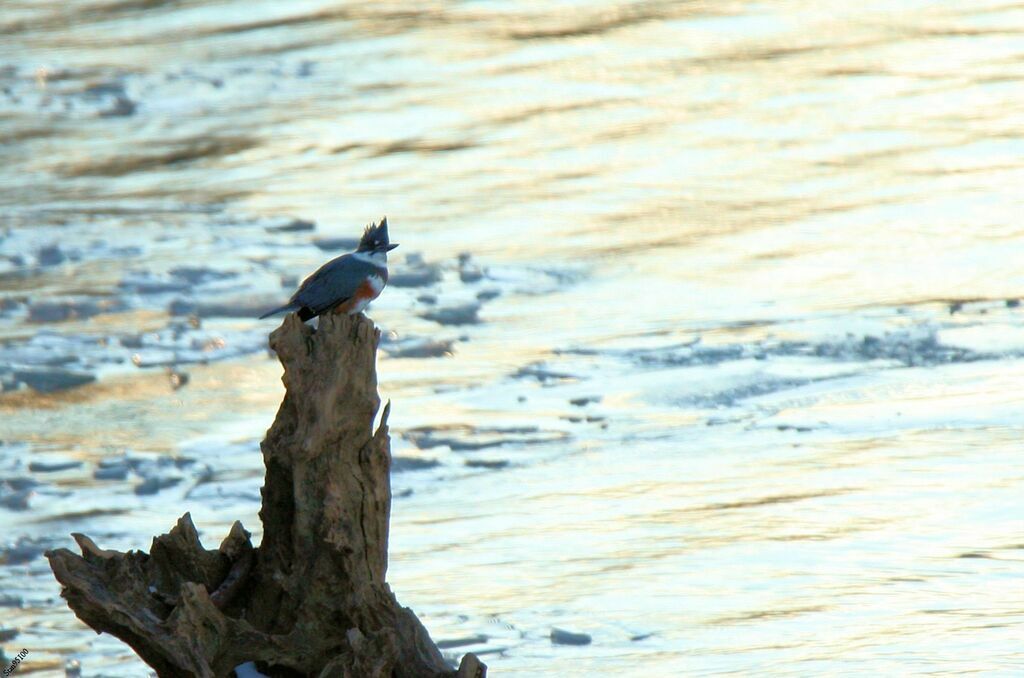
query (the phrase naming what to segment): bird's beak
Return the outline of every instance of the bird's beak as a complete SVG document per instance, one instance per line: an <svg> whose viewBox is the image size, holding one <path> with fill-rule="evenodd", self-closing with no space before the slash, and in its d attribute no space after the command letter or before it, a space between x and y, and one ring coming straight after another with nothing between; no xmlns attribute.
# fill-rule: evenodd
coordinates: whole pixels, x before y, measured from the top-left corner
<svg viewBox="0 0 1024 678"><path fill-rule="evenodd" d="M397 243L392 243L387 246L385 251L390 251L398 247L400 245Z"/></svg>

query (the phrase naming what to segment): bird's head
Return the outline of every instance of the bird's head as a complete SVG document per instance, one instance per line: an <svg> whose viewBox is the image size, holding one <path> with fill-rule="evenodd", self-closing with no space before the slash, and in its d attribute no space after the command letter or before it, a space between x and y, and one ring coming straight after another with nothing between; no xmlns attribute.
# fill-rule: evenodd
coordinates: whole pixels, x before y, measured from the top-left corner
<svg viewBox="0 0 1024 678"><path fill-rule="evenodd" d="M386 252L398 247L398 243L390 243L389 240L387 218L383 217L379 224L373 223L367 226L357 248L357 252L373 254L372 253Z"/></svg>

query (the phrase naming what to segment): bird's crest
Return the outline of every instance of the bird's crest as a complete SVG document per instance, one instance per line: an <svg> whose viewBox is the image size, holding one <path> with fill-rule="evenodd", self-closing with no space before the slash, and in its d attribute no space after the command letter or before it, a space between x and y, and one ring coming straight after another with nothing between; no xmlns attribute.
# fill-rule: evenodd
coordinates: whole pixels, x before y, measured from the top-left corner
<svg viewBox="0 0 1024 678"><path fill-rule="evenodd" d="M389 240L387 218L383 217L379 224L372 223L366 227L360 241L357 251L371 251L388 248Z"/></svg>

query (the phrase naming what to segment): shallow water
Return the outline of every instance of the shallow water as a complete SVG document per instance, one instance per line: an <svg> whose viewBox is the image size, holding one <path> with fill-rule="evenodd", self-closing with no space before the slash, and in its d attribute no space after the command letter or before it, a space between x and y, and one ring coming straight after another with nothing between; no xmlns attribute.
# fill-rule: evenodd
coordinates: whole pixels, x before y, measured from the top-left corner
<svg viewBox="0 0 1024 678"><path fill-rule="evenodd" d="M456 641L445 653L479 652L496 675L569 675L1019 673L1024 660L1024 463L1020 457L1024 224L1024 5L1002 2L725 2L372 4L11 0L0 13L0 475L2 628L19 632L3 649L31 651L18 671L56 672L74 658L87 676L147 674L126 645L85 629L64 606L41 552L84 531L105 548L144 548L187 508L209 544L218 542L236 517L256 531L262 468L257 445L280 400L279 365L264 349L271 322L252 320L371 220L387 213L398 249L393 283L369 313L387 333L378 368L398 456L389 578L401 602L416 609L436 640ZM552 626L592 635L587 647L552 645Z"/></svg>

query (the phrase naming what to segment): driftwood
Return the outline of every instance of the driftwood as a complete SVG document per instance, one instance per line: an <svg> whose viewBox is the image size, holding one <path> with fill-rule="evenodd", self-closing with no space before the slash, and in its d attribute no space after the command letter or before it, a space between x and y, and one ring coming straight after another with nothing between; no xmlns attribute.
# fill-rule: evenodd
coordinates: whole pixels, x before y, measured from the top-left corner
<svg viewBox="0 0 1024 678"><path fill-rule="evenodd" d="M411 609L401 607L385 581L390 507L388 405L374 434L372 425L380 404L376 383L375 356L380 333L365 316L325 315L316 331L291 313L269 339L283 365L286 395L261 447L267 468L260 516L265 530L261 545L254 548L241 524L236 522L218 550L204 550L187 512L169 533L154 539L150 553L104 551L84 535L74 535L83 555L62 548L46 554L70 608L95 631L111 633L126 642L161 676L229 677L237 666L250 662L268 676L379 677L411 678L449 676L481 678L486 670L475 656L467 654L457 672L448 666Z"/></svg>

